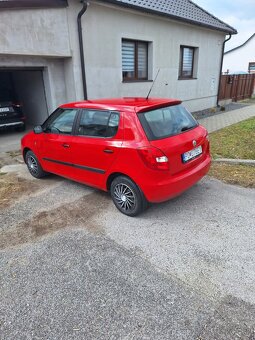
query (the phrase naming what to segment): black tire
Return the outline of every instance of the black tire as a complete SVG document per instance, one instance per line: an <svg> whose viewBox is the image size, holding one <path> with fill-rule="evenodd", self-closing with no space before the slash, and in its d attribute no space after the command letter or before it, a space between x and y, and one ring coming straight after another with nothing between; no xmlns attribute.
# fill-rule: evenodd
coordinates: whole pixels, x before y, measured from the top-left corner
<svg viewBox="0 0 255 340"><path fill-rule="evenodd" d="M127 177L123 176L118 176L112 181L110 190L112 199L115 205L119 211L128 216L133 217L139 215L147 206L147 202L142 192L136 184L132 180Z"/></svg>
<svg viewBox="0 0 255 340"><path fill-rule="evenodd" d="M28 151L25 156L25 161L27 165L29 171L32 176L38 179L43 177L47 175L47 174L42 168L37 158L33 152L32 151Z"/></svg>

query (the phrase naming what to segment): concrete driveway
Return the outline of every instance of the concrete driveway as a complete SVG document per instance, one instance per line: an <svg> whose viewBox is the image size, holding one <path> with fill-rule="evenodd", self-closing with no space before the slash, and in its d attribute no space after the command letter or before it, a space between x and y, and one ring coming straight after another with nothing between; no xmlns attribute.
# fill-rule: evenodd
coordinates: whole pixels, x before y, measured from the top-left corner
<svg viewBox="0 0 255 340"><path fill-rule="evenodd" d="M138 218L129 218L117 212L108 194L53 176L38 181L26 176L22 178L29 186L31 190L0 211L1 241L1 305L0 315L1 339L163 339L214 339L218 340L255 339L255 203L255 190L227 185L207 177L181 196L166 203L153 206ZM24 166L20 165L20 174L24 173Z"/></svg>
<svg viewBox="0 0 255 340"><path fill-rule="evenodd" d="M14 130L4 130L0 131L0 153L9 151L18 150L20 149L20 141L24 134L25 135L28 131L32 130L30 129L32 128L28 129L24 132L17 132Z"/></svg>

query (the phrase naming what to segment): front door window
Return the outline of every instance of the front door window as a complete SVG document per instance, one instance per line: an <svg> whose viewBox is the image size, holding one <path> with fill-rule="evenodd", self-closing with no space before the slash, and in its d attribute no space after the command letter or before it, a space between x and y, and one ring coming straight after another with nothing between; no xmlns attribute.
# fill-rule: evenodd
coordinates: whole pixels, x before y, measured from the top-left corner
<svg viewBox="0 0 255 340"><path fill-rule="evenodd" d="M49 133L60 134L66 134L71 135L72 133L73 125L77 111L76 109L62 109L60 108L51 115L48 120L44 123L43 128L44 131Z"/></svg>

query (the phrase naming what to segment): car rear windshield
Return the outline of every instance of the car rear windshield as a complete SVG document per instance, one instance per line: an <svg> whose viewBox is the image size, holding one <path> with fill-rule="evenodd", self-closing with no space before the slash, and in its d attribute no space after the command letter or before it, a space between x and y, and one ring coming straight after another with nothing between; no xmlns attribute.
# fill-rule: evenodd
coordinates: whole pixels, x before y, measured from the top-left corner
<svg viewBox="0 0 255 340"><path fill-rule="evenodd" d="M174 105L150 111L143 112L138 114L138 117L149 140L156 140L165 138L179 134L191 129L195 128L198 124L191 114L181 105Z"/></svg>

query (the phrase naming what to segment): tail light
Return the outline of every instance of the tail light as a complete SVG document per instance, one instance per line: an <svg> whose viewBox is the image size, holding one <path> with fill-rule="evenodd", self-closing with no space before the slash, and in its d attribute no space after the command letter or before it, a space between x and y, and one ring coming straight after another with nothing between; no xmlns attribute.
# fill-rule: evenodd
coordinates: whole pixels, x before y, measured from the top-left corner
<svg viewBox="0 0 255 340"><path fill-rule="evenodd" d="M208 153L210 153L210 140L209 135L207 132L206 138L207 142L207 146L206 151Z"/></svg>
<svg viewBox="0 0 255 340"><path fill-rule="evenodd" d="M138 149L138 153L141 158L147 167L154 170L169 170L169 162L167 157L160 149L153 147L146 147Z"/></svg>
<svg viewBox="0 0 255 340"><path fill-rule="evenodd" d="M22 103L18 102L12 102L12 105L16 107L22 107Z"/></svg>

